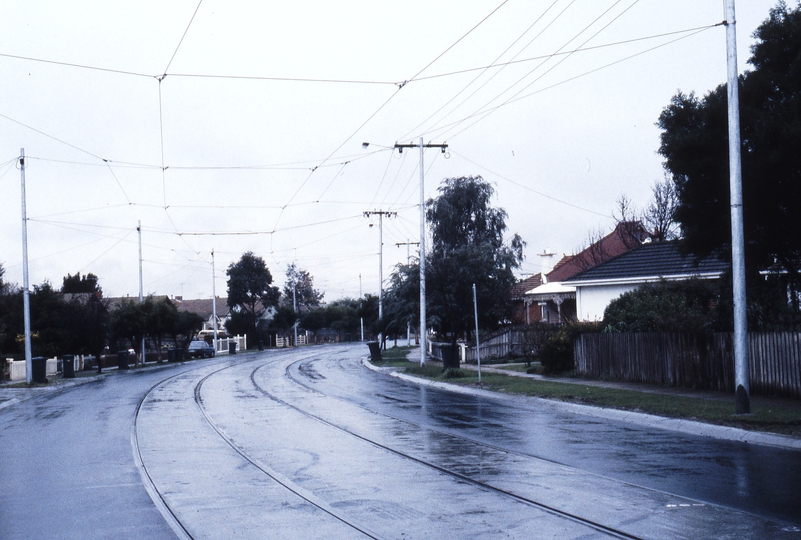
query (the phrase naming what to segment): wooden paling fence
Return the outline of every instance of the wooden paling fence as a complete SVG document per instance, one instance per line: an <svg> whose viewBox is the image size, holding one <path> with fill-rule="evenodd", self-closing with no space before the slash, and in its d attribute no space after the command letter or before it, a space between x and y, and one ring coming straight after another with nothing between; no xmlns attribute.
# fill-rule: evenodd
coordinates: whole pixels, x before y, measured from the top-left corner
<svg viewBox="0 0 801 540"><path fill-rule="evenodd" d="M574 356L576 373L597 378L608 377L626 381L734 392L733 337L731 333L688 334L678 333L602 333L598 334L582 334L575 344ZM801 398L801 333L784 332L780 333L749 333L749 368L751 393L757 394Z"/></svg>

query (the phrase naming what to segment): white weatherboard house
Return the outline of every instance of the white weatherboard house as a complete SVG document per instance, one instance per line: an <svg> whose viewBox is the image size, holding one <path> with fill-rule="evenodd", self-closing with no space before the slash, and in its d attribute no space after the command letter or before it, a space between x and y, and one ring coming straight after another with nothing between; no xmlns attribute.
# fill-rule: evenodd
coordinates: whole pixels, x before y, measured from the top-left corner
<svg viewBox="0 0 801 540"><path fill-rule="evenodd" d="M720 260L714 255L698 260L691 255L681 255L678 241L646 243L632 250L581 273L563 282L565 286L575 287L577 320L598 321L603 319L604 311L611 301L645 283L658 282L662 280L673 281L687 280L693 278L709 280L717 280L730 267L730 263Z"/></svg>

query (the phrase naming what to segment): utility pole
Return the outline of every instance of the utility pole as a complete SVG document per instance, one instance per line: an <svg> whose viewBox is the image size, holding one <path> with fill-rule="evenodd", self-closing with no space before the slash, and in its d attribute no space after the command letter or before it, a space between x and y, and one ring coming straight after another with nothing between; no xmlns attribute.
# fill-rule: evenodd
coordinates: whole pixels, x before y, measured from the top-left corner
<svg viewBox="0 0 801 540"><path fill-rule="evenodd" d="M476 338L476 351L477 355L478 375L478 380L479 386L481 383L481 368L480 351L479 328L478 320L477 299L476 284L475 286L475 282L472 286L474 309L475 328Z"/></svg>
<svg viewBox="0 0 801 540"><path fill-rule="evenodd" d="M422 136L417 144L395 144L395 148L402 154L403 148L410 148L419 147L420 151L420 162L419 166L420 172L420 237L419 243L420 247L420 261L419 265L420 275L420 343L421 347L420 354L420 365L424 367L427 352L426 335L426 301L425 278L425 239L426 235L425 224L425 203L424 180L425 173L424 168L424 149L433 147L440 148L443 154L446 150L448 144L424 144Z"/></svg>
<svg viewBox="0 0 801 540"><path fill-rule="evenodd" d="M214 251L213 248L211 252L212 262L212 282L213 300L212 304L213 310L213 330L214 332L213 339L215 355L217 354L218 348L218 324L217 320L216 297L216 283L215 260Z"/></svg>
<svg viewBox="0 0 801 540"><path fill-rule="evenodd" d="M364 216L369 218L373 214L378 215L379 219L379 310L378 319L381 320L383 315L382 301L383 295L383 220L383 216L393 217L397 216L397 212L393 212L378 210L364 212ZM383 340L379 338L379 343L382 344Z"/></svg>
<svg viewBox="0 0 801 540"><path fill-rule="evenodd" d="M735 0L725 0L726 15L728 119L730 184L731 225L732 235L732 261L734 328L735 406L737 414L750 414L750 394L746 300L742 186L741 151L737 55L736 48L736 33Z"/></svg>
<svg viewBox="0 0 801 540"><path fill-rule="evenodd" d="M296 320L295 320L293 325L294 337L294 346L296 347L298 346L297 339L297 328L298 322L297 315L298 317L297 307L296 290L297 284L296 280L293 280L293 309L295 313Z"/></svg>
<svg viewBox="0 0 801 540"><path fill-rule="evenodd" d="M362 277L361 273L359 274L360 292L359 296L360 300L360 307L361 309L363 299L362 286ZM364 317L360 316L360 322L361 340L363 343L364 339L364 331L363 318Z"/></svg>
<svg viewBox="0 0 801 540"><path fill-rule="evenodd" d="M21 194L22 218L23 269L23 291L24 327L26 378L28 384L32 384L32 357L31 334L30 305L30 296L27 243L27 222L26 199L25 172L25 162L24 147L20 152Z"/></svg>
<svg viewBox="0 0 801 540"><path fill-rule="evenodd" d="M137 230L138 234L139 254L139 301L142 305L144 301L143 292L143 268L142 251L141 228L141 221L138 221ZM144 366L146 357L145 354L145 338L143 333L141 344L141 351L142 365Z"/></svg>
<svg viewBox="0 0 801 540"><path fill-rule="evenodd" d="M420 242L410 242L408 238L405 243L401 242L397 242L396 246L400 247L402 245L406 245L407 249L407 266L411 265L410 250L410 245L420 245ZM411 344L410 321L407 321L407 345L409 348Z"/></svg>

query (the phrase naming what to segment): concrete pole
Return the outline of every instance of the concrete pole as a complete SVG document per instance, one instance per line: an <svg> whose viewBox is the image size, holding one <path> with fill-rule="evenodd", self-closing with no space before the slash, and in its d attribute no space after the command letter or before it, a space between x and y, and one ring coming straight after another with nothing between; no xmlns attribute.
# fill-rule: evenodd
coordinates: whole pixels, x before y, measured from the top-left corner
<svg viewBox="0 0 801 540"><path fill-rule="evenodd" d="M426 337L426 294L425 271L425 241L426 237L425 216L424 163L424 146L423 139L421 136L419 140L420 158L420 162L419 166L420 172L420 256L419 264L420 280L420 367L425 365L427 350Z"/></svg>
<svg viewBox="0 0 801 540"><path fill-rule="evenodd" d="M293 308L295 313L296 319L293 325L294 337L294 346L296 347L298 346L297 339L298 341L297 334L297 328L298 322L297 317L298 313L297 311L296 288L297 284L295 280L293 283Z"/></svg>
<svg viewBox="0 0 801 540"><path fill-rule="evenodd" d="M216 281L215 262L214 251L213 248L211 252L212 260L212 282L213 300L212 304L213 310L213 330L214 332L213 339L215 355L216 355L218 348L218 324L217 320L216 297Z"/></svg>
<svg viewBox="0 0 801 540"><path fill-rule="evenodd" d="M32 357L31 334L30 305L30 296L27 243L27 222L26 199L25 172L25 162L24 147L20 151L21 193L22 219L23 270L23 291L24 345L26 372L26 383L32 384Z"/></svg>
<svg viewBox="0 0 801 540"><path fill-rule="evenodd" d="M750 414L750 394L746 300L743 212L740 128L737 54L736 49L736 24L734 0L726 0L727 73L729 146L730 190L732 245L732 265L734 321L734 351L736 414Z"/></svg>
<svg viewBox="0 0 801 540"><path fill-rule="evenodd" d="M138 221L137 231L138 233L139 255L139 301L142 305L144 301L143 292L143 261L142 252L141 229L141 221ZM143 334L141 342L141 353L142 365L144 366L146 357L145 352L145 338Z"/></svg>
<svg viewBox="0 0 801 540"><path fill-rule="evenodd" d="M476 347L478 370L478 383L481 384L481 371L480 352L479 329L478 321L477 300L476 286L474 283L472 287L473 292L474 308L475 327L476 339Z"/></svg>
<svg viewBox="0 0 801 540"><path fill-rule="evenodd" d="M383 317L383 309L382 305L383 293L383 212L378 212L379 220L379 312L378 316L379 322Z"/></svg>

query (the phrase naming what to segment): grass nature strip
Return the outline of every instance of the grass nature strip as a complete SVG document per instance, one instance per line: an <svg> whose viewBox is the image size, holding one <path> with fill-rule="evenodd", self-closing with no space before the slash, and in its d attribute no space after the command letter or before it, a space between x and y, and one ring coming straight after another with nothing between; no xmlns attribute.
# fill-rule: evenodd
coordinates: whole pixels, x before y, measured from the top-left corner
<svg viewBox="0 0 801 540"><path fill-rule="evenodd" d="M716 399L622 389L519 377L484 372L482 378L481 389L511 394L532 396L608 408L639 412L673 418L680 418L756 431L761 431L801 437L801 401L789 399L766 399L755 396L752 401L752 413L748 415L734 415L734 400ZM381 367L398 367L408 374L460 385L478 387L477 372L464 370L444 372L440 366L429 364L422 368L405 360L409 350L405 346L384 351Z"/></svg>

